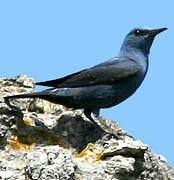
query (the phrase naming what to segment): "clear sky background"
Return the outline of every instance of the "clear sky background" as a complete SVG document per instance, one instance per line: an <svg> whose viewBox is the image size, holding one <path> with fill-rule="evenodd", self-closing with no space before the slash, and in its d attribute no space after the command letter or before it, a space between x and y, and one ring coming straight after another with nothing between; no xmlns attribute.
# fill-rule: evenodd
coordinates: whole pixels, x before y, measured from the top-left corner
<svg viewBox="0 0 174 180"><path fill-rule="evenodd" d="M75 0L71 1L65 0L60 1L56 0L25 0L1 0L0 5L0 78L9 77L25 74L37 81L43 81L58 78L97 64L115 56L119 50L125 36L133 27L148 27L155 28L168 27L168 30L157 36L152 46L149 58L149 69L146 77L143 83L136 93L124 102L117 106L109 109L102 110L100 115L118 122L120 126L130 134L137 140L141 140L143 143L148 144L150 149L155 153L163 155L171 166L174 167L174 107L173 103L174 99L174 54L174 47L173 43L174 39L174 1L170 0L160 1L155 1L149 0L143 1L135 0L131 1L121 0L88 0L84 1L80 0ZM36 88L36 90L41 90L41 88Z"/></svg>

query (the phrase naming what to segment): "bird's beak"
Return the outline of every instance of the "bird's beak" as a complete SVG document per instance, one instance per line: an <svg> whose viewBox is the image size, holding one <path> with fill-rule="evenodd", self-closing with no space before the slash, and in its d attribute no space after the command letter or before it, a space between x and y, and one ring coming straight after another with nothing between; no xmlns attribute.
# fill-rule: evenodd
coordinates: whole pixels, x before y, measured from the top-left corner
<svg viewBox="0 0 174 180"><path fill-rule="evenodd" d="M155 36L160 33L168 29L166 28L161 28L159 29L154 29L150 30L150 33Z"/></svg>

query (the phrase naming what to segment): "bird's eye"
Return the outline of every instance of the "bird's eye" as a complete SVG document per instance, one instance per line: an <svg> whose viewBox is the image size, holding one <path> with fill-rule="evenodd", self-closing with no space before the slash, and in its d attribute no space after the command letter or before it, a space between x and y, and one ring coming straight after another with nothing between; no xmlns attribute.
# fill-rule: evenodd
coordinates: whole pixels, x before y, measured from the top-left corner
<svg viewBox="0 0 174 180"><path fill-rule="evenodd" d="M140 31L138 30L137 29L136 34L140 34Z"/></svg>
<svg viewBox="0 0 174 180"><path fill-rule="evenodd" d="M134 34L137 36L145 35L144 34L144 32L140 30L135 30Z"/></svg>

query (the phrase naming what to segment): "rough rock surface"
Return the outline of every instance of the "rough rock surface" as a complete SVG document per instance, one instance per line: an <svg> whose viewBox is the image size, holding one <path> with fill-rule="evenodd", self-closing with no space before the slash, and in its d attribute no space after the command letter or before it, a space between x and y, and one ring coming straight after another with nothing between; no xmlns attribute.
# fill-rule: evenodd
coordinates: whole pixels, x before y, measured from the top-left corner
<svg viewBox="0 0 174 180"><path fill-rule="evenodd" d="M113 132L104 134L97 130L83 114L80 110L73 111L60 105L56 105L40 99L23 99L13 100L12 104L19 108L12 109L5 104L3 97L12 94L24 93L33 91L34 83L32 79L25 76L17 76L19 77L8 79L0 79L0 167L0 179L7 180L54 180L58 179L63 180L174 180L174 169L168 166L164 157L155 154L149 150L147 145L135 140L123 130L119 127L117 123L108 120L104 118L100 118L101 124L106 131Z"/></svg>

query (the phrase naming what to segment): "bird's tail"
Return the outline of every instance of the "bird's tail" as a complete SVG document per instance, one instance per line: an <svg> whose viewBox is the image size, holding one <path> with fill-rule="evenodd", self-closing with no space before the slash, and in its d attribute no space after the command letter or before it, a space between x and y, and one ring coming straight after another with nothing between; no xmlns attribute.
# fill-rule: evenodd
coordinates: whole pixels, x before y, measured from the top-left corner
<svg viewBox="0 0 174 180"><path fill-rule="evenodd" d="M4 97L5 100L13 99L26 98L38 98L42 96L43 96L43 92L42 94L37 92L33 92L35 93L22 94L9 96Z"/></svg>
<svg viewBox="0 0 174 180"><path fill-rule="evenodd" d="M53 93L50 91L43 91L41 92L36 92L23 94L8 96L4 97L5 102L9 105L10 105L9 100L23 98L38 98L43 99L56 104L61 104L68 107L73 103L74 105L73 100L74 99L70 96L65 96L63 92L63 95L62 92L58 93L54 93L53 91Z"/></svg>
<svg viewBox="0 0 174 180"><path fill-rule="evenodd" d="M8 96L4 97L5 102L8 104L9 104L9 100L13 99L26 98L39 98L50 101L50 102L60 104L64 102L66 98L62 97L60 96L62 95L57 95L53 93L49 93L48 91L43 91L41 92L35 92L31 93L23 94Z"/></svg>
<svg viewBox="0 0 174 180"><path fill-rule="evenodd" d="M8 96L4 97L4 100L7 105L14 109L14 106L10 104L10 101L8 101L12 99L27 98L39 98L47 100L49 100L49 94L44 92L35 92L31 93L23 94Z"/></svg>
<svg viewBox="0 0 174 180"><path fill-rule="evenodd" d="M8 104L9 104L9 100L12 99L27 98L39 98L47 100L49 100L49 94L45 92L32 92L34 93L21 94L9 96L4 97L5 102Z"/></svg>
<svg viewBox="0 0 174 180"><path fill-rule="evenodd" d="M22 94L9 96L5 96L4 99L5 103L14 110L16 111L17 110L18 112L18 108L13 105L11 105L9 100L11 99L26 98L35 98L39 97L39 94L36 92L32 92L34 93Z"/></svg>

